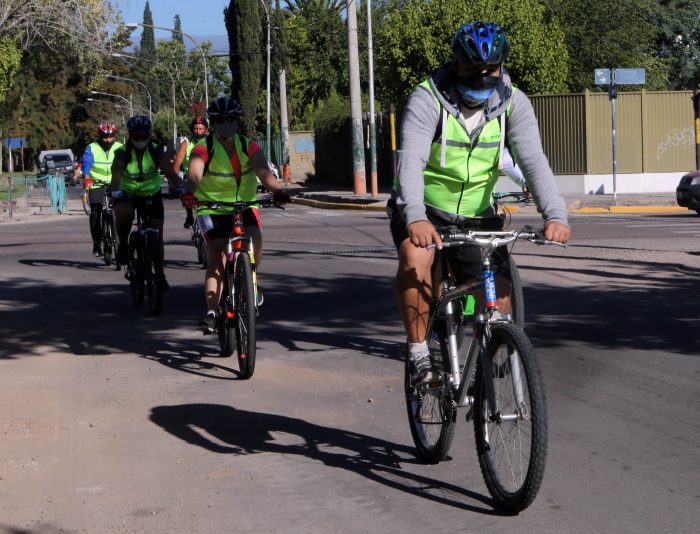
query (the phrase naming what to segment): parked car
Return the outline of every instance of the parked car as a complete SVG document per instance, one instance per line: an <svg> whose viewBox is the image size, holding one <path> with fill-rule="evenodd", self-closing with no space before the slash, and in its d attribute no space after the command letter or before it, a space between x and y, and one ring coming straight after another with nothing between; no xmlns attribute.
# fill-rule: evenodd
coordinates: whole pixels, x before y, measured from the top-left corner
<svg viewBox="0 0 700 534"><path fill-rule="evenodd" d="M676 191L676 198L679 206L694 210L700 215L700 170L696 170L688 173L682 177Z"/></svg>
<svg viewBox="0 0 700 534"><path fill-rule="evenodd" d="M74 177L75 171L75 165L73 153L70 149L55 150L42 151L39 156L40 171L46 174L59 174L63 176L67 185L75 185L75 181Z"/></svg>

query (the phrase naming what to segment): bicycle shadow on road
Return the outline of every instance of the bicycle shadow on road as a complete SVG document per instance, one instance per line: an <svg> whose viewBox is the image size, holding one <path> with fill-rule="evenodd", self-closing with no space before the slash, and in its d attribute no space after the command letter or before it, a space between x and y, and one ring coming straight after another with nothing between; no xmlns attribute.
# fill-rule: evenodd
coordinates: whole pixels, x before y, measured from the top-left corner
<svg viewBox="0 0 700 534"><path fill-rule="evenodd" d="M490 498L464 488L402 469L402 464L422 464L415 457L412 448L356 432L317 425L301 419L268 413L247 411L219 404L187 404L171 406L159 406L152 408L150 417L151 421L176 437L188 443L215 453L243 455L266 453L303 456L321 462L328 467L344 469L394 489L449 506L486 515L506 515L494 509ZM276 442L274 433L299 436L303 443L290 445ZM472 505L469 501L475 501L487 506ZM213 441L209 436L219 441Z"/></svg>
<svg viewBox="0 0 700 534"><path fill-rule="evenodd" d="M32 267L65 267L83 270L98 271L114 271L115 269L114 265L109 266L105 265L101 258L94 261L75 261L67 260L45 259L21 259L17 262L21 264Z"/></svg>

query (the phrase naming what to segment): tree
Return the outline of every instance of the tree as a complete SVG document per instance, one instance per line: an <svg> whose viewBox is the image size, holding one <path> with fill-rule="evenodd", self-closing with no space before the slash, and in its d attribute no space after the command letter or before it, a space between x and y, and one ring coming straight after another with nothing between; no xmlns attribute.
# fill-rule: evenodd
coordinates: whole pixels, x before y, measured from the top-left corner
<svg viewBox="0 0 700 534"><path fill-rule="evenodd" d="M179 14L175 14L173 26L174 30L172 33L172 39L180 42L184 45L184 37L182 33L181 24L181 20Z"/></svg>
<svg viewBox="0 0 700 534"><path fill-rule="evenodd" d="M450 46L451 38L460 24L474 20L486 20L498 23L506 30L512 49L506 65L513 80L526 93L565 92L568 56L563 34L555 18L546 20L543 8L537 0L474 0L468 3L458 0L388 0L377 12L376 38L378 95L382 102L402 105L410 91L434 69L452 58Z"/></svg>
<svg viewBox="0 0 700 534"><path fill-rule="evenodd" d="M313 2L309 1L297 12L291 12L285 21L284 28L287 37L290 65L288 76L289 98L288 105L290 128L313 128L314 110L334 92L347 96L349 92L347 29L339 10L327 7L324 2ZM365 73L367 69L361 68L361 72Z"/></svg>
<svg viewBox="0 0 700 534"><path fill-rule="evenodd" d="M569 51L569 66L570 72L567 82L569 89L575 92L594 87L594 78L593 73L595 68L645 68L647 72L647 89L659 89L666 88L668 84L667 64L656 53L657 26L653 18L657 8L656 0L619 0L615 2L604 0L580 0L573 2L566 0L543 0L550 17L558 18L564 31L564 39Z"/></svg>
<svg viewBox="0 0 700 534"><path fill-rule="evenodd" d="M142 34L140 44L140 56L143 58L152 58L155 51L155 39L152 13L150 9L149 1L147 0L144 8Z"/></svg>
<svg viewBox="0 0 700 534"><path fill-rule="evenodd" d="M82 73L91 73L98 69L104 57L108 56L114 39L106 39L107 24L115 21L114 12L108 0L24 0L15 2L3 1L0 8L0 104L14 85L14 75L18 58L17 51L26 52L35 47L40 47L53 52L56 57L73 56L79 58L76 64Z"/></svg>
<svg viewBox="0 0 700 534"><path fill-rule="evenodd" d="M672 75L668 77L669 89L694 89L700 87L700 4L695 0L659 0L659 6L654 17L654 24L658 29L658 56L666 62Z"/></svg>
<svg viewBox="0 0 700 534"><path fill-rule="evenodd" d="M255 133L256 112L258 99L263 78L264 66L262 39L262 26L263 18L260 0L231 0L224 13L229 42L230 56L229 64L232 75L231 93L241 104L243 113L241 126L245 134L251 136Z"/></svg>

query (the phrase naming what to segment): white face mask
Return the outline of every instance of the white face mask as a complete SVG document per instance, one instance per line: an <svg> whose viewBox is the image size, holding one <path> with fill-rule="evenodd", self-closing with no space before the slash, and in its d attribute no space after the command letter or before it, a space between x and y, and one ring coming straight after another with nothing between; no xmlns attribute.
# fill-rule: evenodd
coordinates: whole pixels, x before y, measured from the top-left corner
<svg viewBox="0 0 700 534"><path fill-rule="evenodd" d="M150 139L146 139L148 140L138 141L132 141L133 146L137 149L141 150L147 147L148 144Z"/></svg>
<svg viewBox="0 0 700 534"><path fill-rule="evenodd" d="M218 136L223 139L230 139L236 134L238 126L238 122L232 122L224 121L226 122L216 124L213 126Z"/></svg>

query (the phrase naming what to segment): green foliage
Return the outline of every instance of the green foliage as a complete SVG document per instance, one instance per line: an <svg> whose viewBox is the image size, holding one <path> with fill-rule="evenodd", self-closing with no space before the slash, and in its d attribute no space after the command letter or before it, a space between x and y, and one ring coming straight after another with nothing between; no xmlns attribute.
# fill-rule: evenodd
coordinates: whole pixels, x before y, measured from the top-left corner
<svg viewBox="0 0 700 534"><path fill-rule="evenodd" d="M159 110L153 117L152 138L156 143L172 145L173 141L173 115L172 108ZM177 115L175 124L177 136L180 136L189 134L189 124L192 118L188 115Z"/></svg>
<svg viewBox="0 0 700 534"><path fill-rule="evenodd" d="M555 18L546 21L543 8L537 0L474 0L468 3L457 0L389 0L378 12L375 36L377 54L378 94L382 102L402 104L407 96L432 70L451 59L450 41L459 24L478 19L499 23L506 31L511 44L511 52L506 65L515 83L527 93L558 92L565 90L568 54L563 42L564 36Z"/></svg>
<svg viewBox="0 0 700 534"><path fill-rule="evenodd" d="M325 101L320 102L314 113L314 130L325 133L332 133L341 129L350 115L350 102L349 98L339 95L334 89Z"/></svg>
<svg viewBox="0 0 700 534"><path fill-rule="evenodd" d="M0 41L0 105L4 102L14 84L14 78L19 68L22 57L22 53L15 39L3 38Z"/></svg>
<svg viewBox="0 0 700 534"><path fill-rule="evenodd" d="M230 68L232 75L231 93L240 103L243 111L242 118L242 132L249 136L253 136L255 132L256 111L258 99L264 76L264 61L262 53L263 33L263 20L262 7L259 0L231 0L229 7L224 10L224 15L229 38L230 56Z"/></svg>
<svg viewBox="0 0 700 534"><path fill-rule="evenodd" d="M152 14L148 0L147 0L145 6L143 16L143 21L142 34L140 44L140 56L147 59L152 58L152 55L155 51L156 44L155 43L155 39Z"/></svg>
<svg viewBox="0 0 700 534"><path fill-rule="evenodd" d="M700 3L696 0L660 0L652 21L658 29L657 42L658 55L668 67L668 84L670 89L694 89L700 86Z"/></svg>
<svg viewBox="0 0 700 534"><path fill-rule="evenodd" d="M308 111L315 109L318 103L328 98L333 91L345 95L349 94L347 30L345 23L337 11L311 3L299 14L290 16L285 22L285 29L289 46L290 70L287 77L289 98L288 105L290 128L296 129L309 128L313 123L313 117Z"/></svg>
<svg viewBox="0 0 700 534"><path fill-rule="evenodd" d="M564 31L564 38L569 51L570 74L567 83L570 90L576 92L595 87L593 73L595 68L646 68L648 81L645 89L663 89L668 85L667 66L663 60L656 57L656 43L658 27L654 22L654 14L657 9L657 0L619 0L612 2L605 0L580 0L573 2L566 0L544 0L543 2L550 16L559 20Z"/></svg>
<svg viewBox="0 0 700 534"><path fill-rule="evenodd" d="M184 37L182 33L180 14L176 14L174 18L173 26L174 30L172 33L172 40L178 41L184 45Z"/></svg>

